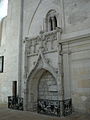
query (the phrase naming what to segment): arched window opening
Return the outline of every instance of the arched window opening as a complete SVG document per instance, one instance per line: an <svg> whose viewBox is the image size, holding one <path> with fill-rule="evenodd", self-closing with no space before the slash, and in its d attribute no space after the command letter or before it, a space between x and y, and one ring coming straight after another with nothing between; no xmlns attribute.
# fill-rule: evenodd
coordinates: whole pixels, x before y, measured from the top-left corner
<svg viewBox="0 0 90 120"><path fill-rule="evenodd" d="M50 31L56 30L57 24L57 14L55 10L51 10L47 13L46 20L46 30L47 32Z"/></svg>
<svg viewBox="0 0 90 120"><path fill-rule="evenodd" d="M57 19L55 15L54 17L54 25L55 25L54 29L56 29L57 25Z"/></svg>
<svg viewBox="0 0 90 120"><path fill-rule="evenodd" d="M50 29L52 32L53 28L53 22L51 18L50 19Z"/></svg>

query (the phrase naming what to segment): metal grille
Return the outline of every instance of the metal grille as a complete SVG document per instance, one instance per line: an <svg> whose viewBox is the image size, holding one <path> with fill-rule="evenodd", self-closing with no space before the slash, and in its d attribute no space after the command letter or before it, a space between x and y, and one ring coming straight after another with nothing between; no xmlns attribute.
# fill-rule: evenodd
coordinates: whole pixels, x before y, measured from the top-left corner
<svg viewBox="0 0 90 120"><path fill-rule="evenodd" d="M64 100L64 116L66 116L72 114L72 99L66 99L68 100Z"/></svg>
<svg viewBox="0 0 90 120"><path fill-rule="evenodd" d="M60 105L61 101L63 104L63 116L66 116L71 114L72 112L72 101L73 100L69 99L63 101L58 100L60 101L56 100L48 100L40 99L39 98L38 103L37 109L38 113L50 115L56 116L60 116Z"/></svg>
<svg viewBox="0 0 90 120"><path fill-rule="evenodd" d="M58 100L47 100L39 99L38 102L38 113L40 113L50 115L59 116L60 114L60 105Z"/></svg>
<svg viewBox="0 0 90 120"><path fill-rule="evenodd" d="M23 110L23 98L14 96L9 96L8 99L8 108L18 110Z"/></svg>

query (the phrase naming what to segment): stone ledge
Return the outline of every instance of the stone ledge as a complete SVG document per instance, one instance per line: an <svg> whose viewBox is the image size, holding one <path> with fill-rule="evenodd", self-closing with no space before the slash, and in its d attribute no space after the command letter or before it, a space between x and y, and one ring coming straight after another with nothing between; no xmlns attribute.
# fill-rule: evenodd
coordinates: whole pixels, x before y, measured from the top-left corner
<svg viewBox="0 0 90 120"><path fill-rule="evenodd" d="M79 39L83 38L90 37L90 29L85 30L76 32L74 32L66 34L62 34L62 37L60 43L61 41L61 43L70 41Z"/></svg>

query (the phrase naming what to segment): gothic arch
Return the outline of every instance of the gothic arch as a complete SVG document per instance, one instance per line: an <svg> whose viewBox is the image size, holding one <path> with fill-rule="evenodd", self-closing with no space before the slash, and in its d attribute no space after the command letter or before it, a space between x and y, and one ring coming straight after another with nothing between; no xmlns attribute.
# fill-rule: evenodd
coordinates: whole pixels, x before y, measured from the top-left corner
<svg viewBox="0 0 90 120"><path fill-rule="evenodd" d="M32 111L30 110L34 111L35 110L36 112L37 108L37 102L38 98L42 98L39 96L40 90L39 92L39 87L40 79L42 79L43 73L48 72L49 73L49 77L50 76L54 79L52 80L51 78L51 81L55 81L55 82L57 86L56 88L58 89L58 85L57 81L53 75L48 71L45 69L42 68L38 70L36 74L35 72L35 76L33 78L31 77L32 78L28 80L27 85L27 98L26 96L27 102L27 110L28 110ZM58 90L57 93L58 95ZM57 97L58 99L58 96Z"/></svg>
<svg viewBox="0 0 90 120"><path fill-rule="evenodd" d="M26 109L32 111L30 110L34 110L34 106L37 105L38 93L38 87L39 81L42 76L42 75L46 70L52 77L52 79L53 77L57 84L57 89L59 89L58 82L57 77L58 79L57 74L55 70L56 69L52 67L45 58L43 54L40 52L37 62L34 68L30 73L27 80L26 85Z"/></svg>
<svg viewBox="0 0 90 120"><path fill-rule="evenodd" d="M41 50L39 52L37 61L34 67L31 72L30 72L28 76L27 81L28 83L28 79L29 80L34 77L36 73L42 69L44 69L50 72L55 78L56 80L57 78L57 74L54 67L51 65L48 59L46 59Z"/></svg>

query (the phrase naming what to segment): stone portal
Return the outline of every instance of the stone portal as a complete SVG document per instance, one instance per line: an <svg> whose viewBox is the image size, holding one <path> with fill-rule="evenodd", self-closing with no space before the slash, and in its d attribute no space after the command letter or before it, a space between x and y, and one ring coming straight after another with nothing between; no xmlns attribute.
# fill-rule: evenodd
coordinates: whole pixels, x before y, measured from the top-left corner
<svg viewBox="0 0 90 120"><path fill-rule="evenodd" d="M53 115L59 115L60 109L60 107L58 97L58 88L57 83L55 79L51 73L47 71L45 71L42 75L39 81L38 92L38 103L37 108L39 109L37 109L39 113L41 113Z"/></svg>

